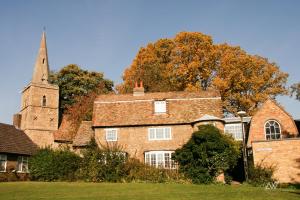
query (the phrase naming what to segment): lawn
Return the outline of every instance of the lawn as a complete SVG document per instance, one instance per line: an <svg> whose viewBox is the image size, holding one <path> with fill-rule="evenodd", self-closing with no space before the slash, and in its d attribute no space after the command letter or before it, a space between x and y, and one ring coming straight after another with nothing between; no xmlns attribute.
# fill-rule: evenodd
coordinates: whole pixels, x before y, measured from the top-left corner
<svg viewBox="0 0 300 200"><path fill-rule="evenodd" d="M73 183L63 182L51 182L47 183L43 182L11 182L7 183L0 183L0 199L6 200L15 199L30 200L41 199L45 200L64 199L80 200L84 199L93 200L93 199L110 200L120 199L139 200L143 199L148 200L152 199L155 200L180 200L186 199L197 200L213 200L217 199L228 200L271 200L276 199L285 200L300 199L300 191L298 190L285 189L267 190L243 185L239 186L213 185L202 185L180 184L157 184L135 183L83 183L77 182Z"/></svg>

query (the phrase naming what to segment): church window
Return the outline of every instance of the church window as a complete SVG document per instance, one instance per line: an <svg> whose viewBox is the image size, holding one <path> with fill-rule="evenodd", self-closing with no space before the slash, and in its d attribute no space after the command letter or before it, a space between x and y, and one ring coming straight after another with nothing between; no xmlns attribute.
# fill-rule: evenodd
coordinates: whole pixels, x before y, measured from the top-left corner
<svg viewBox="0 0 300 200"><path fill-rule="evenodd" d="M265 123L265 129L266 139L269 140L273 140L280 139L281 137L281 129L279 123L274 120L270 120Z"/></svg>
<svg viewBox="0 0 300 200"><path fill-rule="evenodd" d="M44 65L45 59L45 58L43 58L42 62Z"/></svg>
<svg viewBox="0 0 300 200"><path fill-rule="evenodd" d="M42 99L42 106L45 107L46 105L46 100L47 102L45 94Z"/></svg>

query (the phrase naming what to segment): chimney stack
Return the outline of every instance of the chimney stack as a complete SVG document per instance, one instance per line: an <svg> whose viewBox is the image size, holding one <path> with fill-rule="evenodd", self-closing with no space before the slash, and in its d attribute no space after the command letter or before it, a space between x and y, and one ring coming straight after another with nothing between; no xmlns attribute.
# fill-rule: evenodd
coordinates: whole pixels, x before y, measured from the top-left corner
<svg viewBox="0 0 300 200"><path fill-rule="evenodd" d="M133 90L133 96L144 96L144 90L143 83L144 82L140 81L140 85L138 86L137 80L135 83L135 86Z"/></svg>
<svg viewBox="0 0 300 200"><path fill-rule="evenodd" d="M20 129L21 124L21 120L22 116L21 114L14 114L13 117L13 125L18 129Z"/></svg>

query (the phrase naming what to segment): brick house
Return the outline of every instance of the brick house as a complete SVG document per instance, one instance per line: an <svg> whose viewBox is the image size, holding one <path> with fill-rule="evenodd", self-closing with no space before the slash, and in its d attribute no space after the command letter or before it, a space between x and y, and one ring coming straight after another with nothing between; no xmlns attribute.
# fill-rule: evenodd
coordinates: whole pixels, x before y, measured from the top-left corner
<svg viewBox="0 0 300 200"><path fill-rule="evenodd" d="M37 147L23 131L19 129L15 128L15 126L1 123L0 124L0 175L4 175L12 172L16 172L21 178L25 176L28 171L28 159L37 149Z"/></svg>
<svg viewBox="0 0 300 200"><path fill-rule="evenodd" d="M293 119L275 100L268 99L254 115L251 120L248 140L247 145L250 150L255 165L261 164L267 166L271 166L275 167L274 177L281 182L289 182L300 183L300 142L299 133L295 122Z"/></svg>
<svg viewBox="0 0 300 200"><path fill-rule="evenodd" d="M207 123L212 123L222 130L223 128L221 98L217 92L213 91L205 91L197 93L183 92L149 93L144 93L144 88L141 86L134 88L133 94L117 95L101 95L94 101L93 118L92 124L95 134L95 138L99 145L117 144L121 147L123 151L151 165L172 168L171 161L171 153L189 140L192 134L200 124Z"/></svg>

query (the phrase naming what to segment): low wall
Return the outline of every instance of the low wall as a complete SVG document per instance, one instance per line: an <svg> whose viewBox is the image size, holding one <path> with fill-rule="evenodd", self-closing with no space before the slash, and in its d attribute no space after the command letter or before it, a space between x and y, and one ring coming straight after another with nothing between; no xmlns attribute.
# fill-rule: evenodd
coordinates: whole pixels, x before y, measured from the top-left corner
<svg viewBox="0 0 300 200"><path fill-rule="evenodd" d="M279 182L284 183L300 183L300 138L290 138L290 139L267 141L256 141L252 142L252 146L254 163L256 165L261 163L266 166L275 166L275 171L274 176Z"/></svg>

